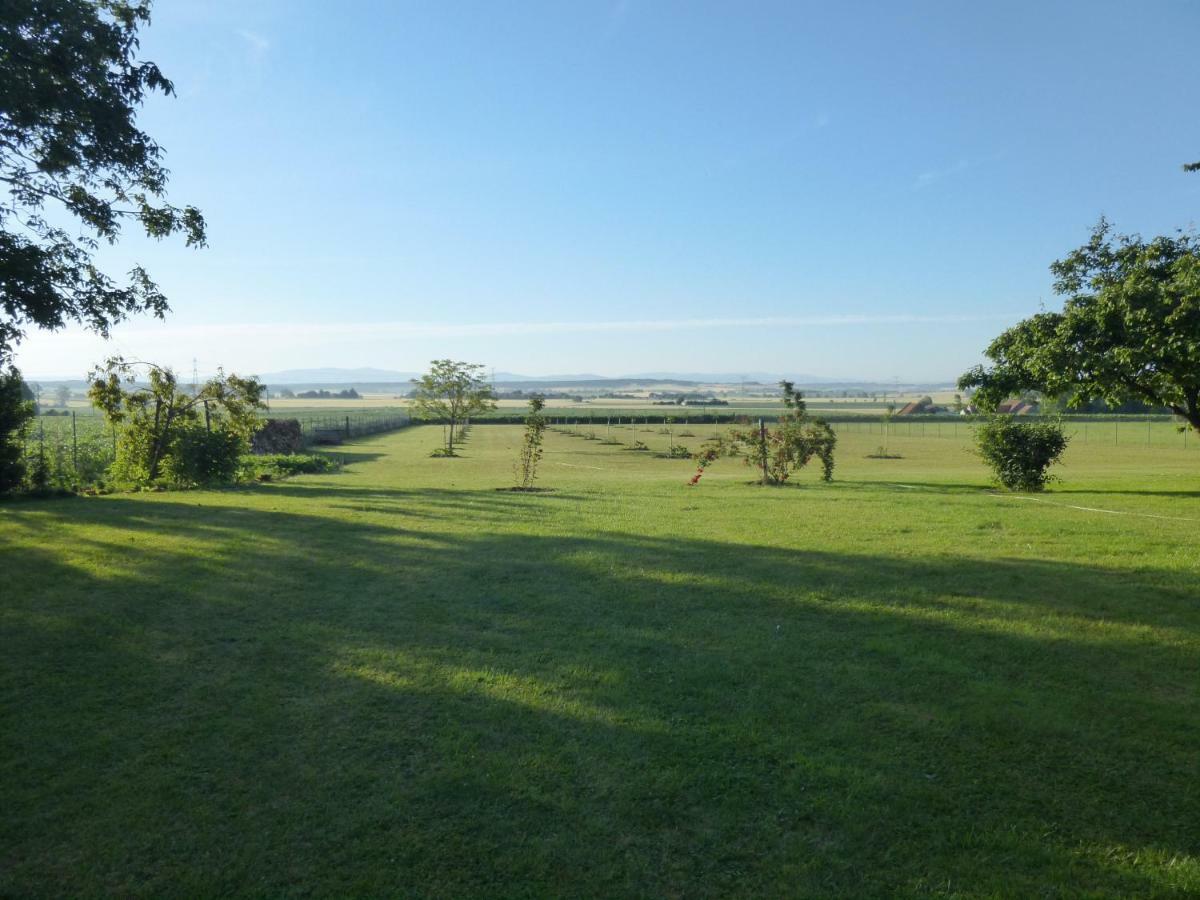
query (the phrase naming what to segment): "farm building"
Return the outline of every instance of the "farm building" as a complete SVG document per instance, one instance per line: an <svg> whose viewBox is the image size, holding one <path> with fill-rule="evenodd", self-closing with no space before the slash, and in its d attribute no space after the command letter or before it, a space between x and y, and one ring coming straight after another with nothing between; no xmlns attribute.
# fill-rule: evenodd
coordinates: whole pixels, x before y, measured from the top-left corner
<svg viewBox="0 0 1200 900"><path fill-rule="evenodd" d="M910 402L895 412L895 415L899 416L916 415L923 415L942 414L947 412L946 408L935 405L930 397L924 397L919 400Z"/></svg>
<svg viewBox="0 0 1200 900"><path fill-rule="evenodd" d="M1001 414L1018 415L1026 415L1037 414L1039 406L1036 402L1025 400L1012 400L1000 404L997 408L997 412Z"/></svg>

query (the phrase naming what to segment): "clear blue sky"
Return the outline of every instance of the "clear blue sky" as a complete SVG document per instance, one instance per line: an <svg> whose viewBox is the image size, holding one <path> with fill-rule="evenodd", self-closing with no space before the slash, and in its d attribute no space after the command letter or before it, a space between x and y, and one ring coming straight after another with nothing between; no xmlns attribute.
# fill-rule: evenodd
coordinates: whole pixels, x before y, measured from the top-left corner
<svg viewBox="0 0 1200 900"><path fill-rule="evenodd" d="M165 327L141 319L122 326L109 347L70 332L31 339L17 359L30 375L77 374L114 349L181 366L256 372L303 366L370 366L410 370L447 355L522 373L767 370L870 379L947 380L977 361L990 336L1053 298L1047 265L1080 242L1102 213L1124 230L1148 234L1193 224L1200 215L1200 175L1184 175L1179 166L1200 157L1200 4L1192 2L1100 3L753 3L579 2L511 3L159 0L142 51L176 81L178 98L152 100L140 120L168 151L173 201L197 204L209 219L211 247L200 251L130 239L104 256L114 269L141 260L169 294L174 311Z"/></svg>

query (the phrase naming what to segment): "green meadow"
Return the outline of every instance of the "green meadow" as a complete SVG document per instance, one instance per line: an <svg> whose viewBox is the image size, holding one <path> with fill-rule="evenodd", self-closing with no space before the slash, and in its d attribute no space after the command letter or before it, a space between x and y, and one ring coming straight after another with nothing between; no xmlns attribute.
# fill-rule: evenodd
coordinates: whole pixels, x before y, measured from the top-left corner
<svg viewBox="0 0 1200 900"><path fill-rule="evenodd" d="M0 506L0 896L188 895L1057 897L1061 896L1200 896L1200 447L1073 442L1051 490L1038 497L997 493L961 435L891 434L892 459L869 459L880 435L844 430L833 484L806 470L785 488L760 488L740 460L721 459L691 488L692 462L654 457L671 439L657 426L612 429L613 440L646 442L648 453L551 431L536 493L509 493L520 427L475 425L459 459L430 459L442 429L421 426L341 446L342 472L234 489L9 502ZM713 426L675 427L674 440L696 449Z"/></svg>

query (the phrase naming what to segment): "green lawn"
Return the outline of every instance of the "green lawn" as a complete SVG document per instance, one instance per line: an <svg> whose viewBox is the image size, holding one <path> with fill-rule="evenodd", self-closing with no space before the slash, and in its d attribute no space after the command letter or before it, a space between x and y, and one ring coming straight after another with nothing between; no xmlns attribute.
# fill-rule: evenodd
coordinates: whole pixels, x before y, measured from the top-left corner
<svg viewBox="0 0 1200 900"><path fill-rule="evenodd" d="M805 471L795 487L757 488L734 460L717 462L696 488L684 487L693 465L551 433L539 494L506 493L520 428L477 425L460 460L428 459L442 431L423 427L346 445L346 471L229 491L129 495L0 504L0 895L489 895L1198 896L1200 887L1200 450L1072 445L1056 488L1037 501L995 494L962 440L895 437L899 460L865 460L878 435L846 433L831 486ZM654 427L616 432L661 449L668 439Z"/></svg>

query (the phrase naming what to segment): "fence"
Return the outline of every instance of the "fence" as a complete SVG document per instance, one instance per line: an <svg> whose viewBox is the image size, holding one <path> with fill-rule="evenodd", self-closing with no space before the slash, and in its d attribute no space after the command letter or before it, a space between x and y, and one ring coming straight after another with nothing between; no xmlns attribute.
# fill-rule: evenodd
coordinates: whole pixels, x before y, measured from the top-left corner
<svg viewBox="0 0 1200 900"><path fill-rule="evenodd" d="M273 414L269 418L284 419L297 419L300 423L307 445L339 443L353 438L397 430L412 424L411 419L406 413L390 410L385 414L379 414L372 411L341 415L290 415L286 413Z"/></svg>
<svg viewBox="0 0 1200 900"><path fill-rule="evenodd" d="M1063 416L1064 427L1073 440L1085 444L1173 449L1200 448L1200 441L1178 417L1155 415L1114 415ZM870 434L893 437L969 439L977 419L970 417L938 416L915 416L893 417L817 413L813 416L829 422L836 432ZM743 411L712 413L652 413L633 415L629 409L609 415L602 411L553 411L546 419L550 425L591 429L627 425L720 425L743 424L760 419L776 422L782 412L776 408L772 413L752 416ZM478 424L520 424L525 420L523 415L493 415L473 420Z"/></svg>
<svg viewBox="0 0 1200 900"><path fill-rule="evenodd" d="M70 489L101 483L115 458L120 431L98 414L38 416L25 433L22 451L27 473L36 485ZM274 414L267 418L299 419L306 444L339 443L345 440L399 429L412 424L408 414L393 410L367 410L339 416Z"/></svg>

